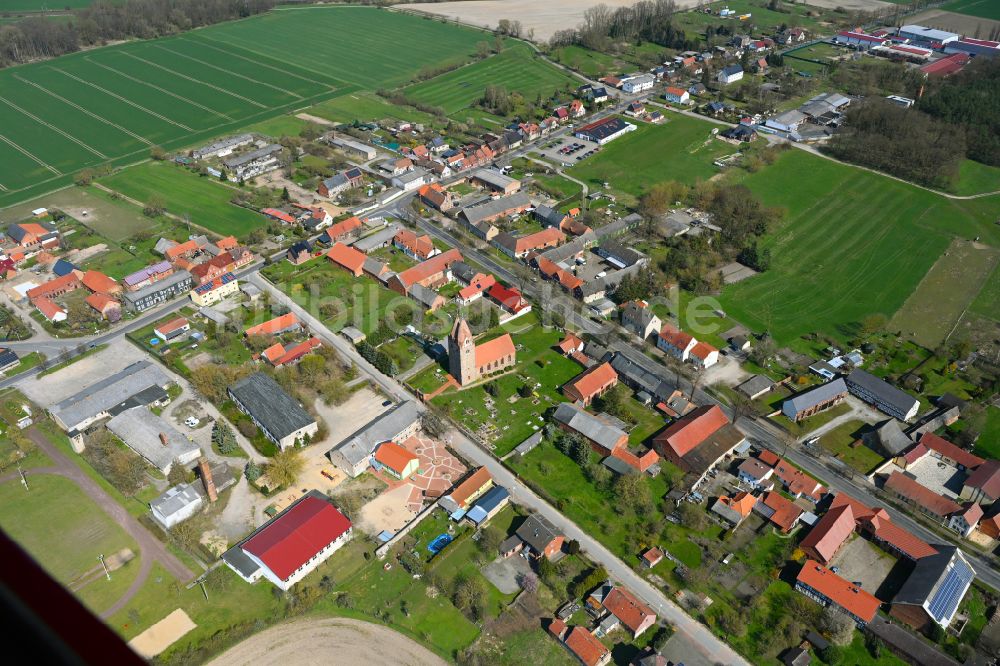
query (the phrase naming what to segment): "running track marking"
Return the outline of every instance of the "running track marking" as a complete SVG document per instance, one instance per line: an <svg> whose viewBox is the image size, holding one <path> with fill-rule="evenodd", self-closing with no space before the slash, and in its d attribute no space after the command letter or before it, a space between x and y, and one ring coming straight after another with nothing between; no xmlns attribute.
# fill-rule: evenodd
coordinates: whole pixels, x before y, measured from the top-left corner
<svg viewBox="0 0 1000 666"><path fill-rule="evenodd" d="M149 87L202 110L214 114L231 122L235 121L232 117L200 104L171 91L151 83L147 82L124 73L114 68L99 62L88 56L83 59L100 67L129 80Z"/></svg>
<svg viewBox="0 0 1000 666"><path fill-rule="evenodd" d="M230 76L234 76L262 86L264 86L289 95L301 100L302 96L289 90L264 82L260 81L248 76L224 69L188 55L169 49L158 44L152 44L154 48L185 58L200 64L222 72Z"/></svg>
<svg viewBox="0 0 1000 666"><path fill-rule="evenodd" d="M36 83L23 78L14 73L14 78L22 82L32 86L95 119L117 129L150 146L152 142L124 127L102 117L57 94Z"/></svg>
<svg viewBox="0 0 1000 666"><path fill-rule="evenodd" d="M125 55L140 61L148 65L162 70L174 75L204 86L208 87L237 98L263 109L270 108L251 99L220 87L174 71L166 67L128 52L120 51Z"/></svg>
<svg viewBox="0 0 1000 666"><path fill-rule="evenodd" d="M334 86L286 71L274 66L259 62L233 52L222 49L207 43L208 39L203 37L198 40L191 40L183 37L179 40L203 46L214 50L224 54L230 57L234 57L251 63L258 67L264 67L280 73L286 76L290 76L311 83L322 86L331 90L337 90ZM295 66L288 62L289 66Z"/></svg>
<svg viewBox="0 0 1000 666"><path fill-rule="evenodd" d="M59 176L65 175L39 158L1 134L0 135L0 141L3 141L35 162Z"/></svg>
<svg viewBox="0 0 1000 666"><path fill-rule="evenodd" d="M52 130L105 160L110 158L64 131L11 102L4 97L0 97L1 101L40 124Z"/></svg>
<svg viewBox="0 0 1000 666"><path fill-rule="evenodd" d="M224 40L213 39L200 34L197 41L209 41L214 43L221 44L234 48L239 48L245 51L267 58L278 60L275 57L263 52L255 50L245 46L232 44ZM321 71L299 64L286 63L292 66L294 66L301 70L311 72L323 76L330 76ZM344 85L353 85L345 80L341 80L334 77L329 77Z"/></svg>
<svg viewBox="0 0 1000 666"><path fill-rule="evenodd" d="M83 79L63 70L54 68L50 68L74 80L92 87L120 101L159 119L193 133L195 130L185 125L144 107L130 100L89 81Z"/></svg>

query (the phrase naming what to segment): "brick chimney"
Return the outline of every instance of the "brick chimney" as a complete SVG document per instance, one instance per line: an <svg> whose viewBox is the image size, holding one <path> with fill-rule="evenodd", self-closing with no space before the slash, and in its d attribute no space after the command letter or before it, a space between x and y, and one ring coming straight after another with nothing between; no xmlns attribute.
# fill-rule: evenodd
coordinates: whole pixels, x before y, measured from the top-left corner
<svg viewBox="0 0 1000 666"><path fill-rule="evenodd" d="M162 446L164 447L168 447L169 446L168 439L166 434L162 432L159 433L159 438Z"/></svg>
<svg viewBox="0 0 1000 666"><path fill-rule="evenodd" d="M205 487L206 493L210 502L214 503L218 497L211 470L206 458L201 458L198 463L198 467L201 478Z"/></svg>

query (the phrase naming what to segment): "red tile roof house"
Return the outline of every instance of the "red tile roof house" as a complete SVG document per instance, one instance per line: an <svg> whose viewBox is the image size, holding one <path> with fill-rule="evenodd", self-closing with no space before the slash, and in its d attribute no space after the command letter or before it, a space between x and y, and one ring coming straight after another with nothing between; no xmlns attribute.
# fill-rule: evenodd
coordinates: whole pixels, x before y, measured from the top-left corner
<svg viewBox="0 0 1000 666"><path fill-rule="evenodd" d="M712 508L712 512L720 516L732 525L737 526L750 514L756 504L756 500L753 496L746 492L740 492L732 497L724 496L719 497Z"/></svg>
<svg viewBox="0 0 1000 666"><path fill-rule="evenodd" d="M522 293L516 288L503 286L495 281L486 292L487 296L504 310L512 315L517 316L530 312L532 307L530 303L524 299Z"/></svg>
<svg viewBox="0 0 1000 666"><path fill-rule="evenodd" d="M469 284L461 289L456 297L459 303L463 305L468 305L482 297L482 294L491 288L496 284L495 276L477 273Z"/></svg>
<svg viewBox="0 0 1000 666"><path fill-rule="evenodd" d="M659 454L688 473L697 477L692 486L697 486L706 473L732 452L734 448L745 440L744 434L734 427L718 405L706 405L696 409L672 424L653 438L653 446Z"/></svg>
<svg viewBox="0 0 1000 666"><path fill-rule="evenodd" d="M244 335L248 337L256 335L265 335L269 336L278 335L285 332L299 330L301 325L297 317L294 313L287 313L258 325L249 328L245 330Z"/></svg>
<svg viewBox="0 0 1000 666"><path fill-rule="evenodd" d="M974 470L984 463L984 459L971 453L932 433L926 432L920 438L918 442L927 448L931 455L962 470Z"/></svg>
<svg viewBox="0 0 1000 666"><path fill-rule="evenodd" d="M624 627L628 629L634 640L656 623L657 615L645 604L639 600L627 589L616 586L606 595L603 601L604 607L621 622Z"/></svg>
<svg viewBox="0 0 1000 666"><path fill-rule="evenodd" d="M400 249L408 256L419 261L423 261L441 253L434 245L429 235L418 236L416 233L407 229L401 229L396 235L393 240L393 244L396 248Z"/></svg>
<svg viewBox="0 0 1000 666"><path fill-rule="evenodd" d="M569 632L565 640L565 646L586 666L605 666L611 662L611 651L601 643L592 633L582 626L575 626Z"/></svg>
<svg viewBox="0 0 1000 666"><path fill-rule="evenodd" d="M287 348L282 343L277 343L266 349L260 355L274 367L279 367L296 362L306 355L314 351L322 346L320 339L312 336L311 338Z"/></svg>
<svg viewBox="0 0 1000 666"><path fill-rule="evenodd" d="M653 547L645 552L642 557L643 564L648 568L653 568L663 560L664 554L662 550L657 547Z"/></svg>
<svg viewBox="0 0 1000 666"><path fill-rule="evenodd" d="M687 361L691 351L698 342L694 337L680 330L667 322L662 328L656 342L658 348L667 353L682 361Z"/></svg>
<svg viewBox="0 0 1000 666"><path fill-rule="evenodd" d="M244 579L252 583L263 577L282 590L287 591L317 567L352 537L352 524L322 493L312 490L224 554L222 560L235 572Z"/></svg>
<svg viewBox="0 0 1000 666"><path fill-rule="evenodd" d="M177 317L153 329L153 334L164 341L168 341L190 330L190 323L185 317Z"/></svg>
<svg viewBox="0 0 1000 666"><path fill-rule="evenodd" d="M101 314L104 319L113 322L120 320L121 314L121 304L112 297L102 293L93 293L85 298L85 302L96 311Z"/></svg>
<svg viewBox="0 0 1000 666"><path fill-rule="evenodd" d="M492 244L502 252L515 259L524 259L530 252L555 247L566 240L566 235L556 227L549 227L538 232L524 236L517 237L505 232L499 234L492 240Z"/></svg>
<svg viewBox="0 0 1000 666"><path fill-rule="evenodd" d="M572 333L566 331L566 334L562 341L558 343L557 347L562 354L567 356L578 352L582 352L584 348L584 342L578 337Z"/></svg>
<svg viewBox="0 0 1000 666"><path fill-rule="evenodd" d="M59 306L48 298L43 296L33 299L32 303L47 320L55 323L65 321L67 318L66 310Z"/></svg>
<svg viewBox="0 0 1000 666"><path fill-rule="evenodd" d="M608 362L593 366L565 384L562 389L563 393L569 400L588 407L595 398L599 397L618 384L618 375Z"/></svg>
<svg viewBox="0 0 1000 666"><path fill-rule="evenodd" d="M756 510L781 529L782 533L787 534L799 521L803 510L778 492L767 492L755 505Z"/></svg>
<svg viewBox="0 0 1000 666"><path fill-rule="evenodd" d="M785 490L795 498L803 497L813 502L819 502L827 491L825 487L812 477L783 460L779 459L774 467L775 477L780 480Z"/></svg>
<svg viewBox="0 0 1000 666"><path fill-rule="evenodd" d="M844 579L813 560L807 560L797 576L795 589L824 606L831 606L849 616L859 627L863 627L874 619L881 604L877 598L853 583Z"/></svg>
<svg viewBox="0 0 1000 666"><path fill-rule="evenodd" d="M885 480L883 488L888 494L911 506L921 513L945 525L965 537L969 536L983 514L981 505L973 503L966 508L949 498L939 494L924 486L914 479L894 470Z"/></svg>
<svg viewBox="0 0 1000 666"><path fill-rule="evenodd" d="M434 289L452 280L450 269L451 265L462 260L462 254L454 248L435 256L411 268L392 276L387 283L387 287L402 295L408 295L410 288L416 283L426 287Z"/></svg>
<svg viewBox="0 0 1000 666"><path fill-rule="evenodd" d="M360 277L363 273L363 269L367 256L358 250L337 241L326 254L327 258L336 265L346 270L356 277Z"/></svg>
<svg viewBox="0 0 1000 666"><path fill-rule="evenodd" d="M363 224L360 218L353 216L334 224L324 232L333 242L342 241L355 235L358 230L362 228Z"/></svg>
<svg viewBox="0 0 1000 666"><path fill-rule="evenodd" d="M379 445L372 458L375 469L385 472L397 480L404 480L416 472L419 466L419 458L413 453L393 442L389 441Z"/></svg>

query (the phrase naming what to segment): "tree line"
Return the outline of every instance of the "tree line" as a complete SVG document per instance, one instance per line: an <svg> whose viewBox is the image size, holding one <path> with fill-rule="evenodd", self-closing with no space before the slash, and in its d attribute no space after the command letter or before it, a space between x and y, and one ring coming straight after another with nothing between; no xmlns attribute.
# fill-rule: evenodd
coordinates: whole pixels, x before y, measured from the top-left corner
<svg viewBox="0 0 1000 666"><path fill-rule="evenodd" d="M578 28L556 31L550 41L552 47L579 44L594 50L605 51L611 42L651 42L661 46L680 50L695 49L699 47L699 39L688 39L684 32L673 24L673 16L676 11L675 0L642 0L632 5L613 9L601 3L585 11L582 24Z"/></svg>
<svg viewBox="0 0 1000 666"><path fill-rule="evenodd" d="M0 26L0 68L75 52L85 47L103 45L108 42L132 39L149 39L183 32L191 29L266 12L274 6L274 0L125 0L121 2L98 0L88 7L72 10L70 21L57 21L39 17L30 17L11 24Z"/></svg>
<svg viewBox="0 0 1000 666"><path fill-rule="evenodd" d="M1000 59L978 57L958 73L939 82L929 81L928 90L918 103L917 109L951 126L958 126L964 131L966 142L966 153L969 158L989 165L1000 166Z"/></svg>

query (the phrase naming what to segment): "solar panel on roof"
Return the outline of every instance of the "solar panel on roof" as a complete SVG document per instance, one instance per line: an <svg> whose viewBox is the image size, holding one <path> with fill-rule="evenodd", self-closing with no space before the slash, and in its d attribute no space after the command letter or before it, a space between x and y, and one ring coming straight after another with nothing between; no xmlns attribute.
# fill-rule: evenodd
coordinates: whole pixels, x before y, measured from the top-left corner
<svg viewBox="0 0 1000 666"><path fill-rule="evenodd" d="M974 578L974 572L962 559L955 559L952 567L947 573L944 581L930 603L929 612L939 622L953 616L968 586Z"/></svg>

